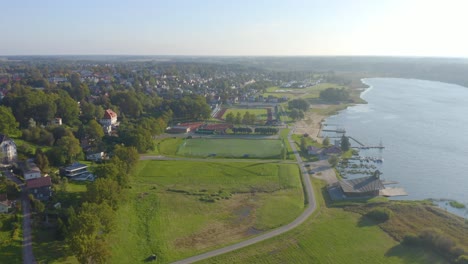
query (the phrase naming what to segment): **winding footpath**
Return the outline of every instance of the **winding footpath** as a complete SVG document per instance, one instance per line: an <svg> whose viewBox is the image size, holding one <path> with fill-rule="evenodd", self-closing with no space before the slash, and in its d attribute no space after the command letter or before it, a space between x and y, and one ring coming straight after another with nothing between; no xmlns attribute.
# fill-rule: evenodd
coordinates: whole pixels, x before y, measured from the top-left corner
<svg viewBox="0 0 468 264"><path fill-rule="evenodd" d="M292 129L288 135L288 140L295 155L298 164L300 168L303 182L306 200L306 208L302 214L292 222L286 225L247 240L222 248L174 262L173 264L185 264L192 263L227 253L239 249L243 248L274 237L289 231L295 228L304 222L316 209L316 203L315 196L310 177L298 152L294 142L291 138L294 129Z"/></svg>
<svg viewBox="0 0 468 264"><path fill-rule="evenodd" d="M23 241L22 246L23 264L32 264L37 263L34 257L32 246L31 218L31 211L30 204L26 190L25 184L20 181L15 175L8 171L4 171L6 176L11 180L20 186L22 191L21 197L23 218L23 224L22 222L23 230Z"/></svg>

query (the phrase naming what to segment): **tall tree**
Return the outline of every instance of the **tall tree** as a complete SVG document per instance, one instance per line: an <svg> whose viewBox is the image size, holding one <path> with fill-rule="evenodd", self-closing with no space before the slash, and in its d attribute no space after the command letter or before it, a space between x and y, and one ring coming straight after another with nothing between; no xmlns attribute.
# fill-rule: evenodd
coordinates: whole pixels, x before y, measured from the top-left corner
<svg viewBox="0 0 468 264"><path fill-rule="evenodd" d="M112 179L108 178L99 178L87 186L87 190L85 194L85 199L89 202L98 204L105 203L115 210L117 209L122 196L122 192L121 188L117 182Z"/></svg>
<svg viewBox="0 0 468 264"><path fill-rule="evenodd" d="M229 112L226 116L225 120L228 124L229 123L233 124L235 120L235 116L234 116L233 112Z"/></svg>
<svg viewBox="0 0 468 264"><path fill-rule="evenodd" d="M39 169L43 172L48 172L49 170L49 162L48 158L39 147L37 150L36 148L35 158L35 162Z"/></svg>
<svg viewBox="0 0 468 264"><path fill-rule="evenodd" d="M135 147L125 147L120 145L116 145L114 149L114 155L122 161L126 161L124 163L126 166L126 173L132 173L138 164L140 157L139 153Z"/></svg>
<svg viewBox="0 0 468 264"><path fill-rule="evenodd" d="M76 123L78 120L80 110L77 101L73 100L74 99L70 97L68 93L62 90L61 89L58 93L59 97L56 102L57 106L57 111L56 113L57 117L61 117L64 123L68 125L72 125Z"/></svg>
<svg viewBox="0 0 468 264"><path fill-rule="evenodd" d="M304 118L304 112L303 112L300 110L293 108L295 109L293 109L289 112L289 116L294 120L299 120Z"/></svg>
<svg viewBox="0 0 468 264"><path fill-rule="evenodd" d="M344 135L341 138L341 150L344 151L344 152L349 150L350 149L350 145L349 138Z"/></svg>
<svg viewBox="0 0 468 264"><path fill-rule="evenodd" d="M80 145L79 140L72 136L65 136L63 137L57 141L56 146L53 148L57 148L61 154L65 157L66 162L70 163L76 160L78 157L82 152L81 146Z"/></svg>
<svg viewBox="0 0 468 264"><path fill-rule="evenodd" d="M69 227L67 239L68 244L73 253L77 258L80 263L93 264L107 263L110 256L109 244L110 243L108 234L114 229L115 217L111 207L105 203L97 204L84 202L76 215L72 214L69 219Z"/></svg>
<svg viewBox="0 0 468 264"><path fill-rule="evenodd" d="M0 134L12 135L16 135L20 133L19 128L18 130L19 125L14 116L11 109L8 107L4 106L0 106Z"/></svg>
<svg viewBox="0 0 468 264"><path fill-rule="evenodd" d="M95 120L91 120L87 125L85 131L86 134L88 138L92 141L94 146L97 146L101 141L104 136L104 132L102 126Z"/></svg>
<svg viewBox="0 0 468 264"><path fill-rule="evenodd" d="M309 103L304 99L295 99L288 102L288 107L291 109L297 109L302 111L305 112L309 109Z"/></svg>
<svg viewBox="0 0 468 264"><path fill-rule="evenodd" d="M237 112L235 119L235 124L241 124L242 122L242 116L240 112Z"/></svg>

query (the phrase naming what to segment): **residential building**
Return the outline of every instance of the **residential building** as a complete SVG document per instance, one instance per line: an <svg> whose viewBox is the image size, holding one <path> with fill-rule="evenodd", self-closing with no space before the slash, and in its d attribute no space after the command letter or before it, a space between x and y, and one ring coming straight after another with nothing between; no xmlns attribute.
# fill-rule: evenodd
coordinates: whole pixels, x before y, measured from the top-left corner
<svg viewBox="0 0 468 264"><path fill-rule="evenodd" d="M1 134L0 135L0 163L6 164L10 164L16 161L17 157L17 149L16 145L13 140L12 140L5 135Z"/></svg>
<svg viewBox="0 0 468 264"><path fill-rule="evenodd" d="M30 195L31 193L35 198L39 200L44 201L48 200L52 195L52 185L51 178L49 177L43 177L39 178L33 179L26 181L26 189Z"/></svg>
<svg viewBox="0 0 468 264"><path fill-rule="evenodd" d="M322 154L331 155L337 155L342 153L340 152L342 152L340 147L334 146L332 146L327 148L322 151Z"/></svg>
<svg viewBox="0 0 468 264"><path fill-rule="evenodd" d="M104 158L105 154L104 152L91 152L86 155L86 159L92 161L100 161Z"/></svg>
<svg viewBox="0 0 468 264"><path fill-rule="evenodd" d="M9 209L11 209L12 203L12 201L9 201L6 194L0 194L0 213L8 213Z"/></svg>
<svg viewBox="0 0 468 264"><path fill-rule="evenodd" d="M55 119L51 121L52 125L56 125L61 126L62 124L62 118L56 117L58 118L53 118Z"/></svg>
<svg viewBox="0 0 468 264"><path fill-rule="evenodd" d="M321 149L314 146L308 146L307 149L308 154L311 155L318 155L320 150Z"/></svg>
<svg viewBox="0 0 468 264"><path fill-rule="evenodd" d="M20 166L23 176L25 180L29 180L42 177L41 176L41 172L39 168L37 166L32 160L27 160L29 161L22 162Z"/></svg>
<svg viewBox="0 0 468 264"><path fill-rule="evenodd" d="M101 125L106 126L111 126L116 124L117 122L117 114L113 111L110 109L106 109L103 117L100 121Z"/></svg>
<svg viewBox="0 0 468 264"><path fill-rule="evenodd" d="M113 111L111 109L107 109L104 114L103 118L100 121L100 123L103 127L105 133L110 134L112 131L112 127L116 126L117 124L117 114Z"/></svg>
<svg viewBox="0 0 468 264"><path fill-rule="evenodd" d="M79 163L74 163L71 165L60 169L60 171L62 176L73 178L73 177L77 177L83 174L87 174L89 173L87 165Z"/></svg>

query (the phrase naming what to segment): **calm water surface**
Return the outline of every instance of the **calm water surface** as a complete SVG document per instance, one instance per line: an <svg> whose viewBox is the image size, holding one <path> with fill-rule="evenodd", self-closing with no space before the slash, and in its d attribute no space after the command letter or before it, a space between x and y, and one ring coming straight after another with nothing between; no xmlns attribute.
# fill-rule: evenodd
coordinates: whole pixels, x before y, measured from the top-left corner
<svg viewBox="0 0 468 264"><path fill-rule="evenodd" d="M362 94L362 98L366 100L369 104L353 106L326 120L327 124L335 124L346 129L348 136L352 136L368 145L378 145L381 140L385 148L380 155L384 158L384 163L380 167L383 172L382 178L399 182L399 187L405 188L409 195L398 199L424 199L428 198L445 199L452 199L468 204L468 88L456 85L444 83L410 79L374 78L362 80L371 87ZM466 217L468 210L458 210L456 213ZM455 211L449 207L448 210Z"/></svg>

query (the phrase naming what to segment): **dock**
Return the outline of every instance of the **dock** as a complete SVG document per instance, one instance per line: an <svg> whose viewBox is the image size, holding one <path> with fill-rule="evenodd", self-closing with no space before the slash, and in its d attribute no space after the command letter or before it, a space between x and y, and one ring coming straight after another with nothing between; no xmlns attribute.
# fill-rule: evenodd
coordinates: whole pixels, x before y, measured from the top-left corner
<svg viewBox="0 0 468 264"><path fill-rule="evenodd" d="M346 133L345 129L322 129L323 132L333 132L337 133L344 134Z"/></svg>
<svg viewBox="0 0 468 264"><path fill-rule="evenodd" d="M384 147L381 142L379 145L373 146L368 146L354 138L350 136L347 137L352 140L358 144L360 146L353 147L351 148L362 149L384 149Z"/></svg>
<svg viewBox="0 0 468 264"><path fill-rule="evenodd" d="M377 146L361 146L353 147L351 148L360 149L384 149L384 146L380 146L381 145Z"/></svg>
<svg viewBox="0 0 468 264"><path fill-rule="evenodd" d="M395 181L390 181L382 180L382 184L385 185L399 184L399 182Z"/></svg>
<svg viewBox="0 0 468 264"><path fill-rule="evenodd" d="M388 197L403 196L407 196L408 194L403 188L399 188L395 187L397 188L386 188L379 191L379 195L381 196Z"/></svg>

